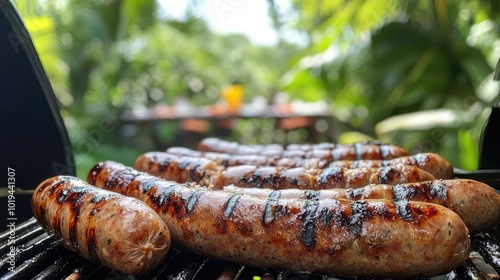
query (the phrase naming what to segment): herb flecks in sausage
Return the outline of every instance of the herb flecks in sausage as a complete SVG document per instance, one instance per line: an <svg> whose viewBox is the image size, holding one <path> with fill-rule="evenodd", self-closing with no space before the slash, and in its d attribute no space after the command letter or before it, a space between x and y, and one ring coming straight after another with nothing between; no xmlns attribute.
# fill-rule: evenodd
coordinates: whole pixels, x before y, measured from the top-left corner
<svg viewBox="0 0 500 280"><path fill-rule="evenodd" d="M421 202L408 201L403 213L395 203L386 199L357 201L323 197L325 191L306 192L302 190L298 197L291 199L286 190L258 189L247 189L250 193L221 190L205 190L202 186L191 183L177 183L157 178L157 183L147 192L143 191L141 185L155 177L115 162L107 161L99 173L89 173L88 181L98 186L136 197L148 204L159 213L171 231L172 237L175 242L194 252L205 256L250 266L294 270L304 270L333 275L379 277L425 277L439 275L448 272L468 259L470 245L467 228L460 217L451 210L439 205ZM126 174L135 174L132 180L115 179L116 183L107 183L118 171L127 170ZM160 206L154 197L173 185L177 186ZM193 195L197 191L204 191L192 205ZM257 191L264 191L266 195L256 195ZM404 259L404 262L395 262L394 259Z"/></svg>
<svg viewBox="0 0 500 280"><path fill-rule="evenodd" d="M33 214L40 226L60 242L65 247L76 252L86 259L126 274L142 274L149 271L161 262L165 258L170 246L170 234L167 227L158 214L145 204L139 200L116 193L97 188L75 177L69 176L56 176L46 180L39 185L32 196L32 208ZM108 187L116 186L121 181L122 177L118 175ZM91 170L95 175L102 171L102 165L97 165ZM124 177L131 175L123 172Z"/></svg>
<svg viewBox="0 0 500 280"><path fill-rule="evenodd" d="M467 179L452 179L444 180L440 179L428 181L408 183L402 183L394 185L380 184L372 184L359 188L318 190L320 199L331 198L335 198L355 200L372 199L387 199L397 202L409 200L427 202L442 205L456 212L463 220L473 234L488 230L500 222L500 195L491 187L481 182ZM265 189L255 189L243 188L235 186L227 186L223 189L234 193L249 194L263 196L268 196L271 190ZM292 189L281 190L281 198L305 198L310 190Z"/></svg>

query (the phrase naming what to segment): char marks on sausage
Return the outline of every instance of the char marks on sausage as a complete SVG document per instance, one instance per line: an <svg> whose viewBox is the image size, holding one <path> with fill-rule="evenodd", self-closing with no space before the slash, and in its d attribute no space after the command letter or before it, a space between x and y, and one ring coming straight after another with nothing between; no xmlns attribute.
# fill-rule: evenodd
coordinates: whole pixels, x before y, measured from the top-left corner
<svg viewBox="0 0 500 280"><path fill-rule="evenodd" d="M195 157L181 157L180 161L193 163L188 166L195 166L191 169L180 169L176 157L164 152L148 152L138 157L134 166L137 170L177 182L196 182L206 186L212 186L218 189L231 184L244 187L282 189L291 188L314 189L343 188L355 188L374 183L383 183L392 184L423 181L436 179L432 174L415 166L399 164L383 167L363 167L352 169L341 167L330 167L323 169L310 169L298 167L294 168L286 168L275 166L264 166L242 165L223 168L209 161L200 165L195 165L200 159Z"/></svg>
<svg viewBox="0 0 500 280"><path fill-rule="evenodd" d="M409 277L439 275L449 271L468 259L470 245L467 228L459 216L447 208L433 204L409 201L395 203L388 200L368 200L357 201L337 199L319 199L320 192L308 192L303 198L295 199L283 198L284 191L273 191L266 197L235 193L222 190L209 190L193 183L177 183L160 179L151 187L153 176L118 163L108 161L99 163L89 174L88 181L94 185L134 196L145 202L158 212L169 227L174 241L193 252L210 257L251 266L295 270L305 270L333 275L384 277ZM145 182L149 186L147 192L143 187ZM119 173L127 175L121 177Z"/></svg>
<svg viewBox="0 0 500 280"><path fill-rule="evenodd" d="M44 181L36 188L32 198L32 208L33 214L40 226L56 239L65 247L76 252L86 259L126 274L142 274L149 271L161 263L165 258L170 247L170 234L167 227L158 214L140 200L94 187L76 177L68 176L55 176ZM114 180L121 180L115 176Z"/></svg>
<svg viewBox="0 0 500 280"><path fill-rule="evenodd" d="M312 195L317 195L322 199L330 199L334 198L354 200L379 199L388 199L398 203L403 203L408 200L427 202L442 205L456 212L463 220L469 229L471 233L475 234L489 230L500 222L500 195L491 187L481 182L468 179L450 179L444 180L440 179L436 180L407 183L400 183L395 185L381 184L371 184L360 188L338 189L326 189L314 191L312 190L290 189L281 190L278 195L283 198L296 198L301 199L310 197ZM222 188L226 191L243 194L247 194L266 197L275 191L268 189L259 189L243 188L232 185Z"/></svg>

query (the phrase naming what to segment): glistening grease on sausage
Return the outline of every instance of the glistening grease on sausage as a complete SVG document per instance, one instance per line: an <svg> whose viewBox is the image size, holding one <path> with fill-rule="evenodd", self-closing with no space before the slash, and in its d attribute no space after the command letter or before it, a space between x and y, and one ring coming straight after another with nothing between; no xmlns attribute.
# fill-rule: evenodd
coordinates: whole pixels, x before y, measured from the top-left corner
<svg viewBox="0 0 500 280"><path fill-rule="evenodd" d="M176 156L163 152L148 152L138 157L134 167L139 170L170 180L178 182L197 182L206 186L213 185L216 189L232 184L243 187L269 188L276 189L298 188L303 189L355 188L374 183L392 184L423 181L436 179L433 175L415 166L400 164L381 167L363 167L352 169L337 167L331 167L323 169L291 168L286 168L274 166L264 166L242 165L216 169L216 165L198 164L200 158ZM193 171L185 166L197 166ZM180 161L185 162L192 162L192 164L179 164ZM208 168L203 166L215 166Z"/></svg>
<svg viewBox="0 0 500 280"><path fill-rule="evenodd" d="M243 165L272 166L276 166L278 162L282 161L280 157L272 157L260 155L242 155L225 153L211 152L202 152L183 147L171 147L166 150L167 153L179 156L182 156L194 158L204 158L212 160L218 165L224 167ZM286 158L282 163L288 163L287 167L300 167L321 168L326 166L329 162L329 161L318 159Z"/></svg>
<svg viewBox="0 0 500 280"><path fill-rule="evenodd" d="M46 180L37 187L32 198L32 209L34 216L41 227L54 237L59 240L63 246L78 253L84 258L98 263L108 268L127 274L144 274L158 265L165 259L170 247L170 234L166 225L155 211L139 200L116 193L94 187L76 177L66 176L56 176Z"/></svg>
<svg viewBox="0 0 500 280"><path fill-rule="evenodd" d="M466 179L451 179L447 180L439 180L411 183L404 183L395 185L379 184L372 184L361 188L353 189L332 189L315 191L311 190L290 189L282 190L247 188L243 188L232 185L224 187L224 190L237 194L245 194L266 197L277 197L294 199L301 198L306 198L312 196L317 196L321 199L346 199L355 200L378 199L387 199L395 201L402 201L407 200L428 202L442 205L454 211L461 217L471 233L479 233L490 229L494 226L500 223L500 194L497 194L490 186L478 181Z"/></svg>
<svg viewBox="0 0 500 280"><path fill-rule="evenodd" d="M214 176L211 182L215 188L220 188L232 184L243 187L281 189L295 188L306 189L355 188L361 187L374 183L381 183L394 185L399 183L425 181L436 179L431 174L414 166L402 165L395 165L384 167L364 167L352 169L337 167L333 167L322 169L289 168L271 167L241 166L229 167L222 172Z"/></svg>
<svg viewBox="0 0 500 280"><path fill-rule="evenodd" d="M415 166L430 173L438 179L451 179L454 175L453 166L445 159L439 155L434 153L418 153L420 154L409 155L387 160L366 160L344 161L334 161L329 164L329 167L341 167L353 169L353 168L368 167L386 167L401 164Z"/></svg>
<svg viewBox="0 0 500 280"><path fill-rule="evenodd" d="M216 163L211 160L203 158L182 157L167 153L161 152L152 152L144 154L151 162L144 162L144 168L158 169L157 171L165 174L169 174L169 179L178 182L202 182L207 184L210 177L214 174L220 172L220 168Z"/></svg>
<svg viewBox="0 0 500 280"><path fill-rule="evenodd" d="M260 267L317 272L333 275L381 277L410 277L439 275L450 271L467 260L470 247L467 227L456 213L442 206L428 203L404 201L394 202L387 200L369 200L357 201L337 199L320 199L316 196L304 199L283 199L277 195L262 197L193 187L188 183L181 184L159 178L112 161L97 163L89 172L88 182L100 187L135 197L147 203L161 215L171 231L172 240L198 254L255 267Z"/></svg>
<svg viewBox="0 0 500 280"><path fill-rule="evenodd" d="M350 168L350 169L362 167L381 167L390 166L398 164L412 165L420 168L432 174L438 179L448 179L452 178L454 174L452 165L444 158L438 154L432 153L422 153L385 160L342 160L332 161L333 158L321 158L281 157L271 157L259 155L244 155L213 152L203 152L181 147L171 147L166 150L167 153L178 156L182 156L196 158L205 158L213 161L218 165L224 168L232 166L246 165L265 166L277 166L289 168L301 167L310 169L315 168L337 167Z"/></svg>
<svg viewBox="0 0 500 280"><path fill-rule="evenodd" d="M350 160L371 159L385 160L408 155L407 151L400 147L381 143L376 141L370 142L360 142L348 144L323 143L315 145L295 145L283 146L278 144L256 145L245 145L216 138L204 138L197 146L197 150L204 152L215 152L246 155L262 155L274 157L300 157L304 158L319 157L329 158L331 160Z"/></svg>

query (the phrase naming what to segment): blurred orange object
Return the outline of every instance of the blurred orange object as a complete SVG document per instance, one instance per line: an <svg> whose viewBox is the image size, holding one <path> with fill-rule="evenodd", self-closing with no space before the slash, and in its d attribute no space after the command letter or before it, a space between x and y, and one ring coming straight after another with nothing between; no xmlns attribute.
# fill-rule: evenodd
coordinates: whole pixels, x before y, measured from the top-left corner
<svg viewBox="0 0 500 280"><path fill-rule="evenodd" d="M243 86L239 84L235 84L230 86L226 87L222 90L221 95L224 101L226 102L227 106L227 110L231 113L235 113L239 111L242 105L243 101L243 95L244 93Z"/></svg>

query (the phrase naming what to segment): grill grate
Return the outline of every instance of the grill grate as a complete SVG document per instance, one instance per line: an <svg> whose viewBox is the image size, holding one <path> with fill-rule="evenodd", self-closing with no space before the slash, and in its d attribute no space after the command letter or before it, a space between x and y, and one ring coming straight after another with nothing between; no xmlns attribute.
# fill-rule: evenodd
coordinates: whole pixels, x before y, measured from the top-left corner
<svg viewBox="0 0 500 280"><path fill-rule="evenodd" d="M191 279L241 280L252 279L257 275L263 280L313 280L356 279L354 278L338 278L331 276L315 274L252 268L211 259L189 253L175 248L171 249L164 264L155 270L147 274L139 276L123 275L100 266L84 259L63 247L39 227L35 219L32 218L18 225L14 232L6 231L0 234L0 275L4 275L1 279L66 279L70 280L83 279L129 280L160 279L186 280ZM452 279L497 279L500 272L500 224L490 232L472 237L472 253L469 261L448 274L431 278L431 280ZM15 249L14 254L11 253L11 245ZM14 263L13 260L12 255L15 255Z"/></svg>

